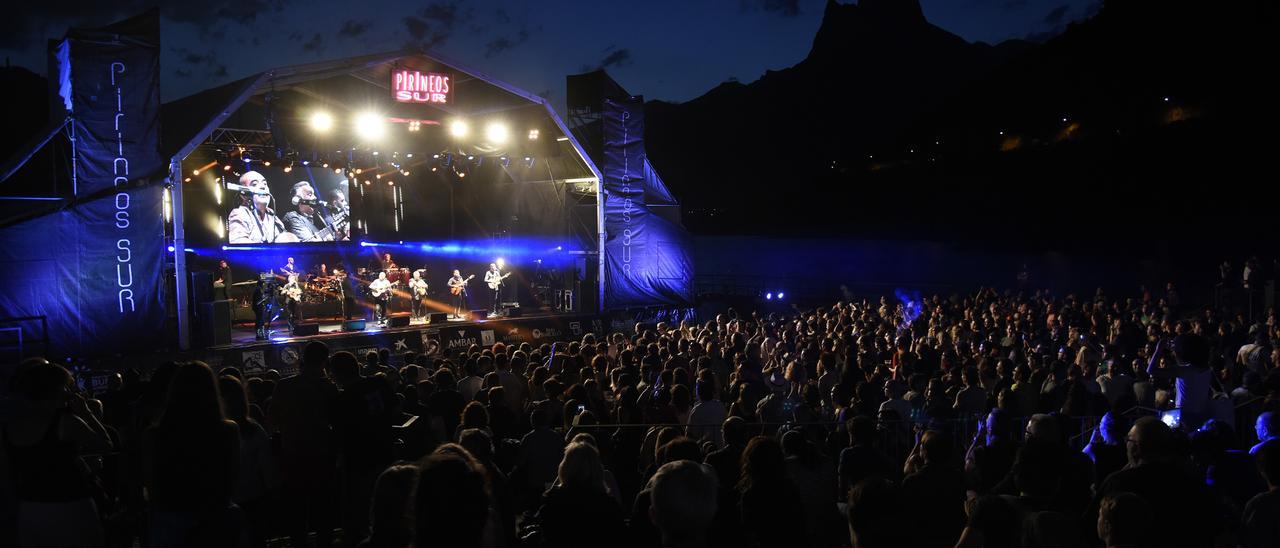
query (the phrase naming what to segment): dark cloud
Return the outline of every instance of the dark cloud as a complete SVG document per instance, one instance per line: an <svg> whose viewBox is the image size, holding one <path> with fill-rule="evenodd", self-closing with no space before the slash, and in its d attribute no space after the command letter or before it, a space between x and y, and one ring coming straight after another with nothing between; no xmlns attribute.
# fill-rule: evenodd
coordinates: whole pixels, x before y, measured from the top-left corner
<svg viewBox="0 0 1280 548"><path fill-rule="evenodd" d="M473 18L473 10L469 8L462 9L458 1L436 1L410 15L403 18L402 22L410 36L410 40L406 46L410 47L428 49L441 45L448 41L456 30Z"/></svg>
<svg viewBox="0 0 1280 548"><path fill-rule="evenodd" d="M1061 5L1050 11L1043 19L1043 23L1047 25L1057 25L1061 23L1069 11L1070 9L1068 5Z"/></svg>
<svg viewBox="0 0 1280 548"><path fill-rule="evenodd" d="M530 35L529 30L522 28L512 37L501 36L489 41L486 45L485 57L492 57L522 44L528 40Z"/></svg>
<svg viewBox="0 0 1280 548"><path fill-rule="evenodd" d="M181 77L189 77L198 72L209 78L225 78L228 74L227 66L221 62L218 56L212 51L202 53L182 48L170 48L171 52L177 54L179 67L174 72Z"/></svg>
<svg viewBox="0 0 1280 548"><path fill-rule="evenodd" d="M757 10L762 10L767 13L778 15L784 17L794 17L800 14L799 0L740 0L740 11L744 13Z"/></svg>
<svg viewBox="0 0 1280 548"><path fill-rule="evenodd" d="M303 51L314 53L319 53L323 51L324 47L324 37L319 33L315 33L310 39L305 42L302 46Z"/></svg>
<svg viewBox="0 0 1280 548"><path fill-rule="evenodd" d="M631 53L627 48L620 48L612 51L600 61L600 68L616 67L630 65L633 61Z"/></svg>
<svg viewBox="0 0 1280 548"><path fill-rule="evenodd" d="M597 64L585 64L581 66L581 72L590 72L596 70L614 67L630 66L634 60L630 51L626 48L618 48L616 44L609 46L602 51L605 55Z"/></svg>
<svg viewBox="0 0 1280 548"><path fill-rule="evenodd" d="M339 39L354 38L358 37L366 33L372 26L372 21L368 19L362 20L349 20L345 21L338 31L338 35Z"/></svg>

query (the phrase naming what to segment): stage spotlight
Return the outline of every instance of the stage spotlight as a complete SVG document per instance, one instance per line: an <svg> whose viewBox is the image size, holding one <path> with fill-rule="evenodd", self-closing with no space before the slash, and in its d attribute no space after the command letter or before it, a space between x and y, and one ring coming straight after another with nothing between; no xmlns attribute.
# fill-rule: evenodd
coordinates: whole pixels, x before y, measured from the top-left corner
<svg viewBox="0 0 1280 548"><path fill-rule="evenodd" d="M506 142L509 136L509 131L506 125L498 122L494 122L487 125L485 132L486 138L491 144L502 144Z"/></svg>
<svg viewBox="0 0 1280 548"><path fill-rule="evenodd" d="M325 169L329 168L329 164L326 162L322 164L322 168L326 168Z"/></svg>
<svg viewBox="0 0 1280 548"><path fill-rule="evenodd" d="M382 138L386 130L386 123L383 117L373 112L366 112L358 116L355 121L355 127L357 136L367 141L373 141Z"/></svg>
<svg viewBox="0 0 1280 548"><path fill-rule="evenodd" d="M538 140L541 132L537 129L531 129L528 133L528 139L532 141Z"/></svg>
<svg viewBox="0 0 1280 548"><path fill-rule="evenodd" d="M342 169L340 168L334 168L334 173L337 174L342 174Z"/></svg>
<svg viewBox="0 0 1280 548"><path fill-rule="evenodd" d="M499 269L504 269L506 264L505 259L501 257L498 257L495 262Z"/></svg>
<svg viewBox="0 0 1280 548"><path fill-rule="evenodd" d="M287 165L283 170L284 173L290 173L292 170L292 165Z"/></svg>
<svg viewBox="0 0 1280 548"><path fill-rule="evenodd" d="M192 179L189 177L184 179L184 182L190 182Z"/></svg>
<svg viewBox="0 0 1280 548"><path fill-rule="evenodd" d="M509 156L505 155L499 157L500 164L504 167L509 167L510 165L510 160Z"/></svg>
<svg viewBox="0 0 1280 548"><path fill-rule="evenodd" d="M229 164L225 165L224 164L223 170L226 171L230 171L232 166Z"/></svg>
<svg viewBox="0 0 1280 548"><path fill-rule="evenodd" d="M408 158L413 158L413 153L407 153L406 156Z"/></svg>
<svg viewBox="0 0 1280 548"><path fill-rule="evenodd" d="M269 160L263 162L264 166L269 167L271 166L271 162Z"/></svg>
<svg viewBox="0 0 1280 548"><path fill-rule="evenodd" d="M767 295L765 296L766 300L772 300L773 298L773 294L774 293L770 292L765 294Z"/></svg>
<svg viewBox="0 0 1280 548"><path fill-rule="evenodd" d="M523 158L525 165L528 168L532 168L534 164L534 158L531 156L527 156Z"/></svg>
<svg viewBox="0 0 1280 548"><path fill-rule="evenodd" d="M362 174L363 171L362 168L358 168L353 172L358 175Z"/></svg>
<svg viewBox="0 0 1280 548"><path fill-rule="evenodd" d="M199 169L195 169L192 173L193 176L197 176L200 174L200 170Z"/></svg>
<svg viewBox="0 0 1280 548"><path fill-rule="evenodd" d="M450 123L449 130L450 135L456 138L465 138L469 132L469 126L465 121L459 120L455 120Z"/></svg>
<svg viewBox="0 0 1280 548"><path fill-rule="evenodd" d="M310 118L310 125L312 129L318 132L327 132L332 129L334 121L332 117L329 113L322 111L317 111L312 114Z"/></svg>
<svg viewBox="0 0 1280 548"><path fill-rule="evenodd" d="M785 294L784 292L780 292L777 294L777 298L780 300L782 300L784 298Z"/></svg>

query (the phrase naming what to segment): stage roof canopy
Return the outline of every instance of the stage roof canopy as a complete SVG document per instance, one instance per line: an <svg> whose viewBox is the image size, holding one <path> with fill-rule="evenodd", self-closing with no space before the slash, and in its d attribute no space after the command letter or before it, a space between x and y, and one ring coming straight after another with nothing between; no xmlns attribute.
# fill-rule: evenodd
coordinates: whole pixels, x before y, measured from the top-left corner
<svg viewBox="0 0 1280 548"><path fill-rule="evenodd" d="M538 177L596 184L601 174L546 99L426 51L403 50L269 70L165 104L162 111L162 153L183 160L199 147L243 144L299 154L342 155L354 150L433 152L446 151L487 156L534 157L546 167ZM414 78L438 77L429 88L438 95L420 94L406 102L397 100L397 74ZM385 138L369 142L355 134L354 119L369 113L388 121ZM333 129L322 134L310 126L310 119L321 111L333 120ZM490 138L490 126L503 126L508 136L502 143ZM467 136L455 136L450 130L459 122L467 126ZM428 89L422 80L414 80L419 89Z"/></svg>

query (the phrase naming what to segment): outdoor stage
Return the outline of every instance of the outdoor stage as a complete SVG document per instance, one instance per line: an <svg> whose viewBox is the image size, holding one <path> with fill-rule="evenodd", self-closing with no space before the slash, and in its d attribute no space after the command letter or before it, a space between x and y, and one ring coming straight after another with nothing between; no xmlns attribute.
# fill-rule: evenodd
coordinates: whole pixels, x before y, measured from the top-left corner
<svg viewBox="0 0 1280 548"><path fill-rule="evenodd" d="M286 375L296 372L303 348L309 341L318 340L327 344L332 352L344 350L353 352L362 360L365 353L386 348L397 354L412 351L435 357L450 357L466 350L472 345L487 347L499 342L510 344L529 343L535 345L562 340L576 340L586 333L602 334L609 325L601 315L558 313L544 311L533 315L507 318L500 317L475 321L458 319L437 323L429 323L419 320L402 327L381 327L370 321L360 331L342 331L343 323L336 319L320 321L319 334L293 337L282 322L276 322L271 339L264 341L255 340L253 326L233 328L232 343L208 347L202 356L208 363L239 367L247 374L257 374L269 369L275 369Z"/></svg>

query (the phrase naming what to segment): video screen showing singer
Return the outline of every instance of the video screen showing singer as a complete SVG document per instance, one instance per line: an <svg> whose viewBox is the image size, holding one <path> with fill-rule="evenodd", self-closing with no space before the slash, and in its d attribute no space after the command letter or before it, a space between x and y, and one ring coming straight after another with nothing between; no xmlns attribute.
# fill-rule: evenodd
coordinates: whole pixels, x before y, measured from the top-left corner
<svg viewBox="0 0 1280 548"><path fill-rule="evenodd" d="M284 224L276 214L273 205L274 200L268 183L265 177L257 171L248 171L239 178L239 187L240 204L228 214L228 239L231 244L284 243L300 241L295 235L287 230Z"/></svg>
<svg viewBox="0 0 1280 548"><path fill-rule="evenodd" d="M222 183L226 191L239 197L226 201L227 244L268 244L302 242L313 243L350 241L356 222L352 215L352 204L347 200L350 182L345 176L332 170L314 169L307 165L272 167L255 161L252 169L240 174L226 168Z"/></svg>

